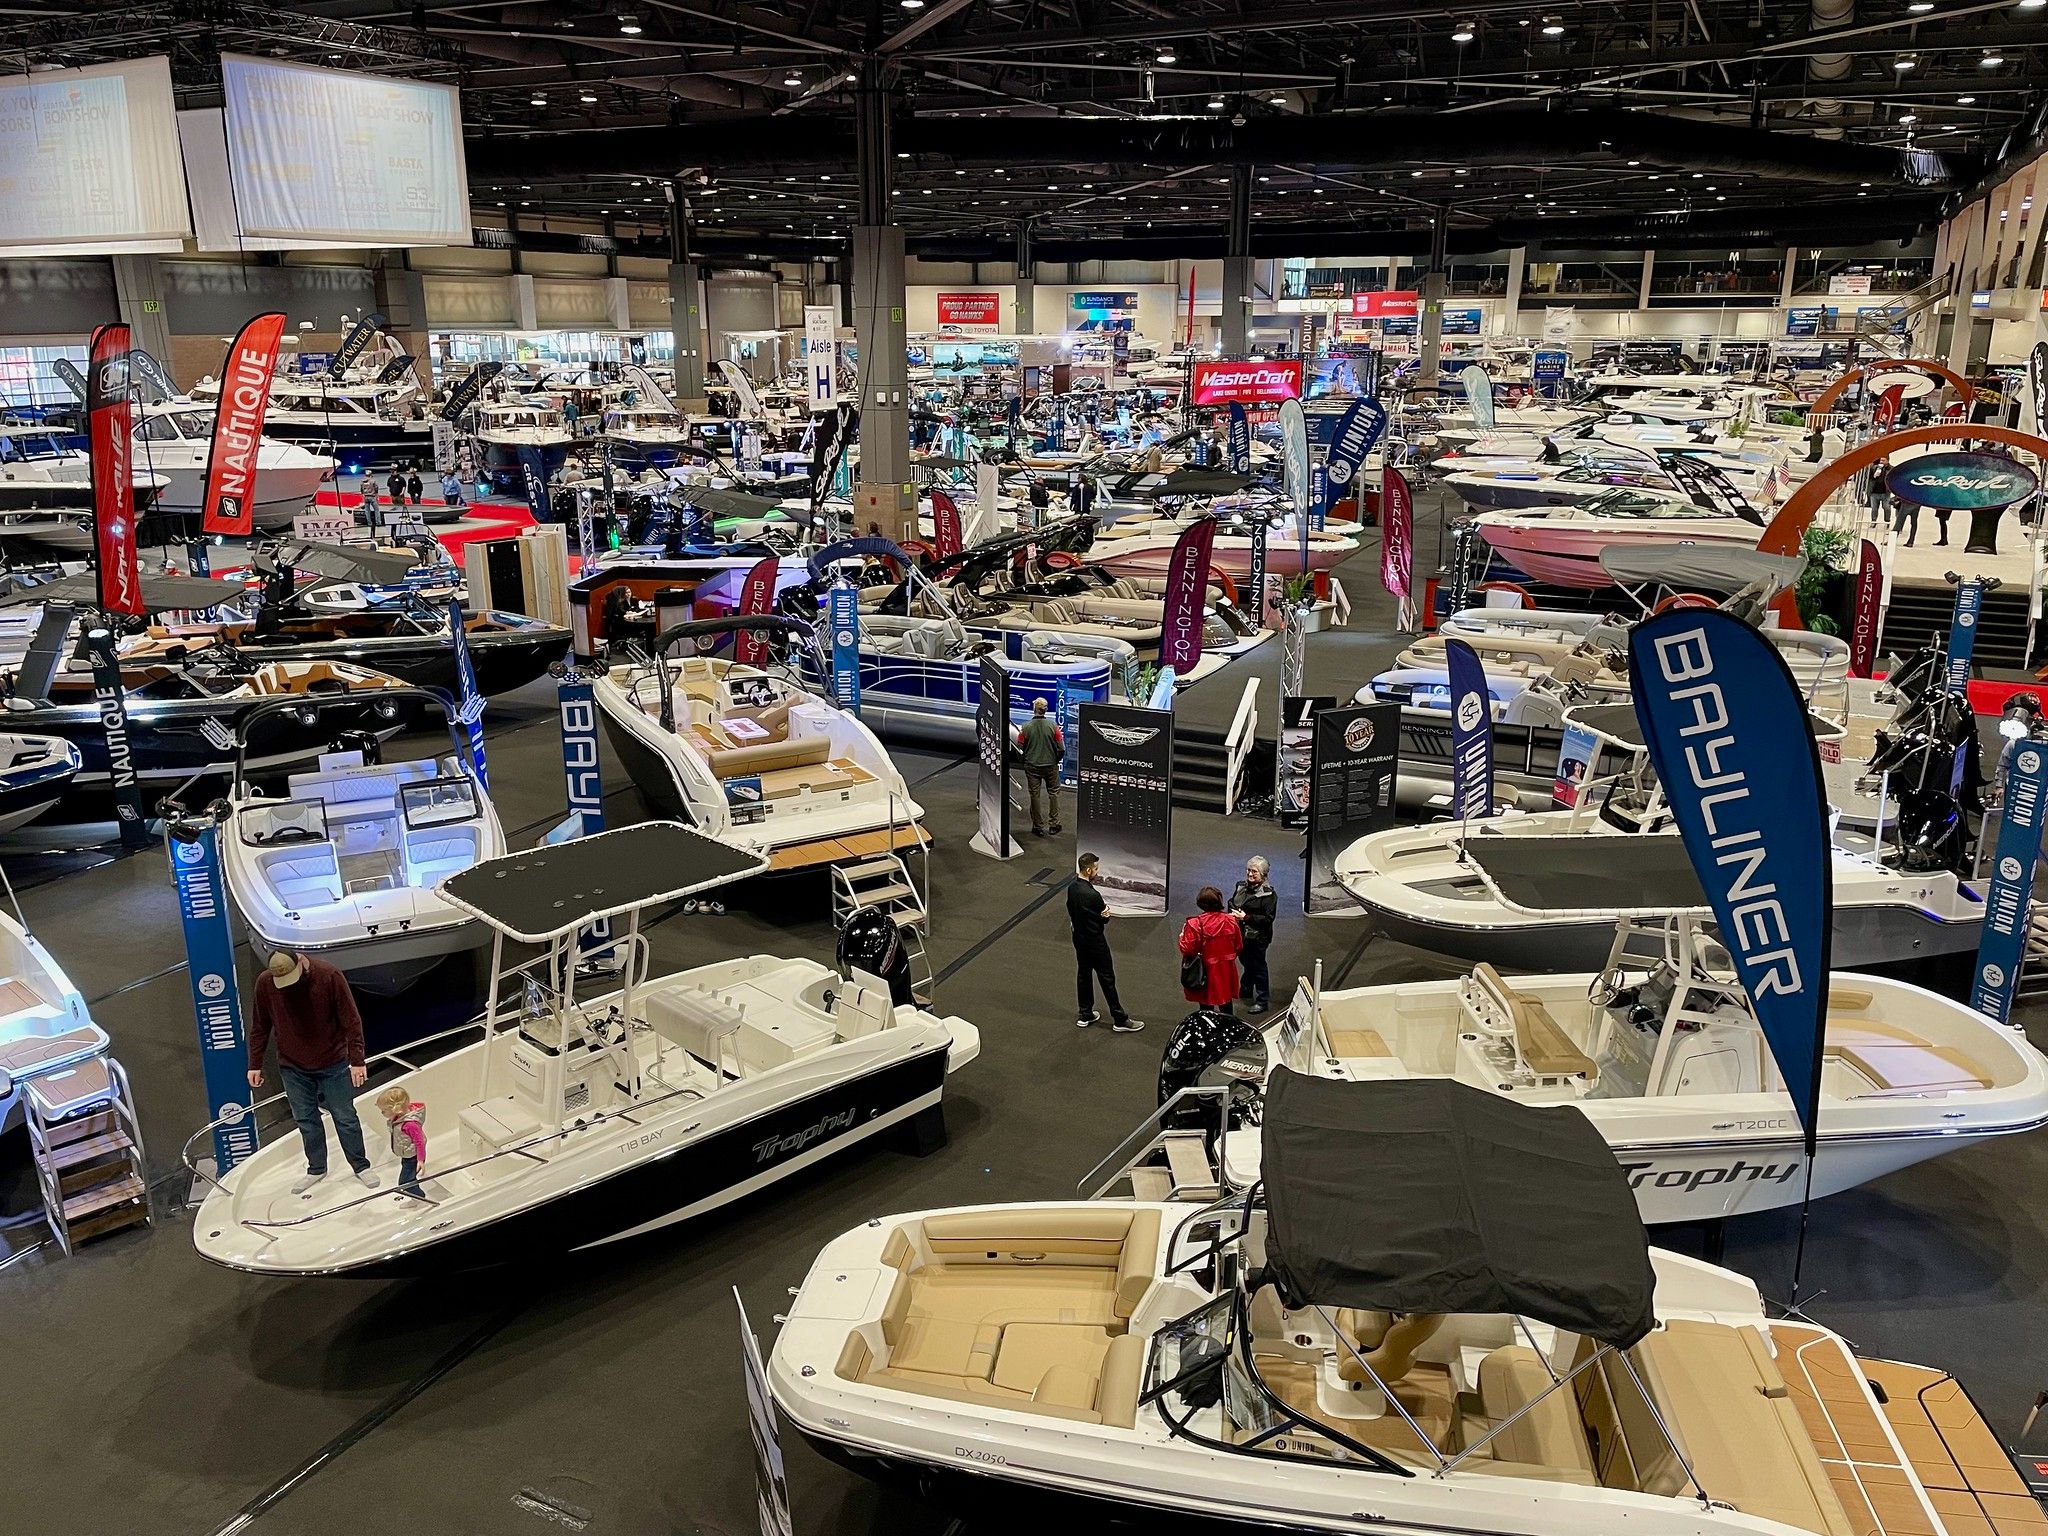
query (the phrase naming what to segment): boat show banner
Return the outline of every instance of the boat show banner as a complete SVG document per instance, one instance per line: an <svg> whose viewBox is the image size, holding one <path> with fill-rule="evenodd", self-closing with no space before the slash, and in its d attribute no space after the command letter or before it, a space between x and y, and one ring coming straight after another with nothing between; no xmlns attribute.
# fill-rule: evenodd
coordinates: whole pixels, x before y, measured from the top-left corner
<svg viewBox="0 0 2048 1536"><path fill-rule="evenodd" d="M221 1177L259 1148L256 1123L252 1113L244 1019L239 998L233 941L218 843L218 825L209 814L178 821L166 841L188 962L187 969L213 1135L216 1177Z"/></svg>
<svg viewBox="0 0 2048 1536"><path fill-rule="evenodd" d="M85 380L75 364L68 359L59 358L52 365L52 372L66 387L81 404L85 401L87 392Z"/></svg>
<svg viewBox="0 0 2048 1536"><path fill-rule="evenodd" d="M1562 733L1553 783L1552 805L1558 808L1576 807L1600 748L1599 738L1589 729L1579 724L1567 724Z"/></svg>
<svg viewBox="0 0 2048 1536"><path fill-rule="evenodd" d="M339 379L355 364L387 323L384 314L372 311L357 322L331 357L327 371L330 377Z"/></svg>
<svg viewBox="0 0 2048 1536"><path fill-rule="evenodd" d="M133 348L130 354L130 378L141 397L151 402L169 400L177 397L178 393L159 361L147 349Z"/></svg>
<svg viewBox="0 0 2048 1536"><path fill-rule="evenodd" d="M1409 607L1412 584L1413 537L1412 492L1401 471L1389 464L1383 471L1381 503L1382 535L1382 580L1386 590L1397 598L1400 611L1398 616L1401 629L1413 627Z"/></svg>
<svg viewBox="0 0 2048 1536"><path fill-rule="evenodd" d="M1302 391L1303 363L1297 359L1248 362L1221 360L1196 361L1193 365L1193 403L1198 406L1216 406L1235 402L1250 405L1268 405L1299 398Z"/></svg>
<svg viewBox="0 0 2048 1536"><path fill-rule="evenodd" d="M1346 492L1384 432L1388 419L1386 409L1376 398L1364 397L1353 402L1335 427L1326 459L1329 482L1341 494Z"/></svg>
<svg viewBox="0 0 2048 1536"><path fill-rule="evenodd" d="M2008 1022L2023 961L2033 883L2048 807L2048 746L2026 738L2018 744L2005 771L1995 857L1986 898L1970 1006L2001 1024Z"/></svg>
<svg viewBox="0 0 2048 1536"><path fill-rule="evenodd" d="M376 382L380 384L395 384L405 377L414 368L415 360L410 354L400 352L386 364L377 376Z"/></svg>
<svg viewBox="0 0 2048 1536"><path fill-rule="evenodd" d="M780 558L771 554L758 561L744 579L736 615L742 618L758 617L768 614L776 592ZM760 667L765 664L768 652L767 642L762 632L754 630L735 631L733 659L736 664Z"/></svg>
<svg viewBox="0 0 2048 1536"><path fill-rule="evenodd" d="M1804 1127L1810 1177L1819 1103L1831 940L1832 874L1829 808L1805 699L1777 647L1755 627L1725 612L1679 609L1646 618L1629 633L1629 667L1637 716L1656 773L1726 946Z"/></svg>
<svg viewBox="0 0 2048 1536"><path fill-rule="evenodd" d="M963 525L959 507L952 497L943 490L934 489L931 494L934 535L934 553L940 560L959 553L963 546Z"/></svg>
<svg viewBox="0 0 2048 1536"><path fill-rule="evenodd" d="M521 469L529 512L537 524L545 525L554 521L550 486L547 481L543 451L537 446L521 446L518 450L518 459Z"/></svg>
<svg viewBox="0 0 2048 1536"><path fill-rule="evenodd" d="M1207 591L1217 523L1213 517L1201 517L1182 532L1169 559L1163 601L1163 631L1159 649L1159 663L1182 679L1191 676L1202 655Z"/></svg>
<svg viewBox="0 0 2048 1536"><path fill-rule="evenodd" d="M805 363L809 411L814 414L835 410L838 402L837 381L837 310L830 306L807 306L804 310L805 334Z"/></svg>
<svg viewBox="0 0 2048 1536"><path fill-rule="evenodd" d="M145 611L141 596L133 494L130 329L125 323L98 327L90 341L87 408L96 546L99 606L109 611L140 617Z"/></svg>
<svg viewBox="0 0 2048 1536"><path fill-rule="evenodd" d="M230 346L221 372L221 386L207 465L201 524L204 533L246 536L253 532L253 505L262 426L269 401L286 315L272 311L255 317L245 324Z"/></svg>
<svg viewBox="0 0 2048 1536"><path fill-rule="evenodd" d="M1445 643L1452 729L1452 812L1461 820L1481 819L1495 814L1491 706L1485 673L1478 654L1467 641L1450 637Z"/></svg>
<svg viewBox="0 0 2048 1536"><path fill-rule="evenodd" d="M1287 695L1282 698L1276 762L1275 815L1282 826L1307 826L1315 715L1322 710L1336 707L1336 697Z"/></svg>
<svg viewBox="0 0 2048 1536"><path fill-rule="evenodd" d="M486 386L502 369L503 363L495 361L478 362L470 372L453 386L439 412L441 418L452 422L457 420L478 400Z"/></svg>
<svg viewBox="0 0 2048 1536"><path fill-rule="evenodd" d="M1242 596L1252 620L1261 630L1266 627L1269 608L1267 596L1268 584L1268 548L1272 524L1262 513L1250 519L1252 537L1248 577L1248 589Z"/></svg>
<svg viewBox="0 0 2048 1536"><path fill-rule="evenodd" d="M149 839L139 776L135 766L119 659L113 634L106 628L95 624L86 630L85 641L93 672L95 699L100 715L108 755L110 784L123 848L132 851L148 845Z"/></svg>
<svg viewBox="0 0 2048 1536"><path fill-rule="evenodd" d="M1873 407L1872 424L1876 433L1882 435L1890 432L1897 422L1904 396L1903 387L1893 386L1882 391L1878 396Z"/></svg>
<svg viewBox="0 0 2048 1536"><path fill-rule="evenodd" d="M1229 468L1233 474L1246 475L1250 473L1251 453L1251 436L1249 414L1244 403L1232 400L1229 404L1228 446Z"/></svg>
<svg viewBox="0 0 2048 1536"><path fill-rule="evenodd" d="M489 786L482 722L486 702L477 685L473 658L468 642L460 598L450 598L448 609L451 644L454 656L457 680L456 714L453 724L460 727L480 787L488 794Z"/></svg>
<svg viewBox="0 0 2048 1536"><path fill-rule="evenodd" d="M1310 776L1308 818L1308 868L1304 886L1304 909L1307 914L1355 913L1359 906L1336 879L1335 866L1340 853L1359 838L1392 825L1395 818L1401 706L1393 701L1362 706L1323 709L1315 715Z"/></svg>
<svg viewBox="0 0 2048 1536"><path fill-rule="evenodd" d="M1984 589L1983 579L1973 576L1960 581L1957 588L1951 626L1946 645L1946 682L1950 691L1964 691L1969 680Z"/></svg>
<svg viewBox="0 0 2048 1536"><path fill-rule="evenodd" d="M1309 524L1312 531L1320 532L1325 530L1331 501L1331 487L1325 463L1318 462L1311 466L1309 481Z"/></svg>
<svg viewBox="0 0 2048 1536"><path fill-rule="evenodd" d="M1884 578L1882 557L1874 542L1862 540L1856 579L1853 614L1850 633L1850 675L1860 678L1870 678L1877 660L1881 627Z"/></svg>
<svg viewBox="0 0 2048 1536"><path fill-rule="evenodd" d="M858 589L847 583L831 588L827 594L827 616L830 638L830 661L832 698L841 707L858 715L860 704Z"/></svg>
<svg viewBox="0 0 2048 1536"><path fill-rule="evenodd" d="M1491 376L1476 364L1469 364L1460 372L1459 379L1472 413L1474 426L1482 433L1492 433L1496 423Z"/></svg>
<svg viewBox="0 0 2048 1536"><path fill-rule="evenodd" d="M595 835L605 829L604 798L592 677L571 664L558 666L558 715L564 767L566 808L577 823L579 837ZM586 953L611 947L611 920L603 917L579 930L579 948Z"/></svg>
<svg viewBox="0 0 2048 1536"><path fill-rule="evenodd" d="M980 851L999 860L1011 856L1009 788L1010 738L1009 721L1009 673L996 658L985 656L980 659L976 721L977 767L977 840Z"/></svg>
<svg viewBox="0 0 2048 1536"><path fill-rule="evenodd" d="M1084 701L1080 711L1079 784L1077 795L1077 852L1095 852L1101 861L1097 882L1109 911L1116 915L1163 915L1168 909L1171 851L1173 734L1171 710Z"/></svg>
<svg viewBox="0 0 2048 1536"><path fill-rule="evenodd" d="M1281 405L1278 415L1278 423L1281 440L1284 493L1292 511L1306 529L1308 510L1310 460L1306 416L1298 400L1288 400Z"/></svg>
<svg viewBox="0 0 2048 1536"><path fill-rule="evenodd" d="M2031 430L2037 434L2048 433L2048 341L2036 342L2029 355L2026 371L2028 394L2027 398L2032 410Z"/></svg>

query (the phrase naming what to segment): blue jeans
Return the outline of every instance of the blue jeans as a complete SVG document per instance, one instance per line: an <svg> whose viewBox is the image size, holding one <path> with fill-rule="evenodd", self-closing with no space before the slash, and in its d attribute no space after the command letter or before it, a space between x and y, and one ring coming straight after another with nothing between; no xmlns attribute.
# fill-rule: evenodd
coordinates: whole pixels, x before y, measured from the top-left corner
<svg viewBox="0 0 2048 1536"><path fill-rule="evenodd" d="M353 1170L359 1173L370 1166L353 1097L349 1063L344 1061L316 1072L280 1065L280 1072L293 1119L303 1139L308 1174L323 1175L327 1167L327 1137L318 1112L323 1104L333 1119L346 1158Z"/></svg>
<svg viewBox="0 0 2048 1536"><path fill-rule="evenodd" d="M409 1196L420 1197L421 1193L417 1183L418 1165L416 1158L408 1156L401 1159L398 1182L400 1192Z"/></svg>

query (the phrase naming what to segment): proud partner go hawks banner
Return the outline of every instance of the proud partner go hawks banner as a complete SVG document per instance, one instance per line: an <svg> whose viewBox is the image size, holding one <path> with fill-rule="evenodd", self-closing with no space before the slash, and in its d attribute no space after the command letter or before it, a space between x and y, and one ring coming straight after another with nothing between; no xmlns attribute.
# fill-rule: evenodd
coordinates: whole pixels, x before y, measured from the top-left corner
<svg viewBox="0 0 2048 1536"><path fill-rule="evenodd" d="M225 360L202 507L202 530L207 534L249 535L253 530L253 512L261 434L286 318L282 313L265 313L249 321L234 340Z"/></svg>

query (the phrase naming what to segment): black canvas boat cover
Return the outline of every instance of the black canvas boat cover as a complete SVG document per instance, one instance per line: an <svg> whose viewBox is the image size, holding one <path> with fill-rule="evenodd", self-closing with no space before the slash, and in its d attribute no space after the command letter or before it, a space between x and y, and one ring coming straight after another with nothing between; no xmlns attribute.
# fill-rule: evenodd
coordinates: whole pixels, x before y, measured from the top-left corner
<svg viewBox="0 0 2048 1536"><path fill-rule="evenodd" d="M1142 494L1158 498L1230 495L1248 488L1255 483L1250 477L1230 471L1194 468L1178 468L1166 474L1158 485L1142 487Z"/></svg>
<svg viewBox="0 0 2048 1536"><path fill-rule="evenodd" d="M734 490L677 482L669 494L674 503L695 507L717 518L764 519L780 511L795 518L795 510L783 508L777 500Z"/></svg>
<svg viewBox="0 0 2048 1536"><path fill-rule="evenodd" d="M418 553L339 545L331 543L288 539L280 541L271 549L258 552L251 563L260 571L288 567L333 580L380 584L401 582L420 562Z"/></svg>
<svg viewBox="0 0 2048 1536"><path fill-rule="evenodd" d="M1269 1225L1268 1267L1284 1303L1426 1313L1519 1314L1626 1348L1652 1330L1654 1278L1645 1231L1624 1171L1590 1120L1572 1106L1529 1107L1442 1078L1347 1082L1309 1077L1281 1068L1268 1081L1261 1132Z"/></svg>
<svg viewBox="0 0 2048 1536"><path fill-rule="evenodd" d="M1571 833L1547 836L1468 836L1461 847L1486 883L1507 906L1523 911L1640 913L1704 910L1709 904L1681 839L1674 833Z"/></svg>
<svg viewBox="0 0 2048 1536"><path fill-rule="evenodd" d="M143 574L140 578L140 593L145 610L150 613L208 608L244 595L241 587L205 578ZM0 608L32 603L64 603L90 607L99 604L98 582L92 570L57 578L35 586L20 586L0 596Z"/></svg>
<svg viewBox="0 0 2048 1536"><path fill-rule="evenodd" d="M1608 545L1597 554L1602 568L1618 583L1653 583L1675 589L1731 594L1767 578L1777 592L1791 586L1805 566L1804 556L1777 556L1739 545L1674 542L1648 545Z"/></svg>
<svg viewBox="0 0 2048 1536"><path fill-rule="evenodd" d="M643 823L484 861L445 880L439 891L451 902L512 939L537 944L568 934L597 919L681 898L760 873L768 867L766 859L670 820Z"/></svg>

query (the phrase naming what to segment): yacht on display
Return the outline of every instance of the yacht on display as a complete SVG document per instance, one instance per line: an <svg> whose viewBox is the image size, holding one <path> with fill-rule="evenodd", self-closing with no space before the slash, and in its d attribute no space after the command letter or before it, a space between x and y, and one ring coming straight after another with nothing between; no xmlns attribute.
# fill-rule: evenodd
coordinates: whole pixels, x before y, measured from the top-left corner
<svg viewBox="0 0 2048 1536"><path fill-rule="evenodd" d="M664 471L694 445L677 411L643 404L634 406L616 405L606 410L603 420L603 436L611 445L613 462L625 471L636 472L646 467Z"/></svg>
<svg viewBox="0 0 2048 1536"><path fill-rule="evenodd" d="M132 458L136 472L165 478L166 482L155 503L155 512L195 517L201 514L214 425L214 407L186 397L135 406ZM338 462L332 457L265 436L259 446L255 490L249 509L258 532L289 531L294 518L307 512L323 488L331 487Z"/></svg>
<svg viewBox="0 0 2048 1536"><path fill-rule="evenodd" d="M1533 579L1562 587L1597 590L1612 584L1600 563L1601 551L1619 547L1688 544L1753 548L1764 526L1755 516L1715 510L1674 496L1644 490L1618 489L1580 505L1483 513L1474 522L1483 540L1512 565Z"/></svg>
<svg viewBox="0 0 2048 1536"><path fill-rule="evenodd" d="M876 736L857 716L811 691L791 675L699 654L671 664L666 653L683 642L712 642L745 629L791 644L815 644L809 622L788 616L690 621L673 626L653 640L652 658L616 664L594 684L595 701L613 748L652 815L678 820L762 857L775 871L805 867L916 845L924 839L921 808Z"/></svg>
<svg viewBox="0 0 2048 1536"><path fill-rule="evenodd" d="M433 455L432 427L417 379L409 371L396 381L382 382L375 374L339 379L320 374L279 373L273 380L263 427L264 436L335 456L345 473L358 473L373 466L432 463ZM194 399L217 401L219 381L209 379L194 388Z"/></svg>
<svg viewBox="0 0 2048 1536"><path fill-rule="evenodd" d="M464 747L444 756L387 763L359 748L322 753L315 769L291 773L281 798L265 794L238 773L228 793L222 860L227 889L258 951L285 949L319 957L338 967L356 988L384 995L402 990L445 956L479 947L488 935L471 914L450 904L437 889L450 876L505 852L505 838L496 810ZM241 725L245 739L255 733L275 705L253 710ZM433 696L428 701L450 710L448 701Z"/></svg>
<svg viewBox="0 0 2048 1536"><path fill-rule="evenodd" d="M642 913L762 871L760 857L671 822L651 822L493 859L449 878L441 894L494 933L490 998L481 1022L433 1039L451 1048L420 1066L418 1045L372 1061L358 1114L374 1125L376 1094L394 1084L428 1107L426 1161L416 1197L388 1187L368 1192L343 1176L294 1194L305 1156L290 1127L210 1185L193 1223L196 1249L210 1262L263 1275L408 1277L531 1262L659 1230L722 1206L882 1132L902 1127L920 1152L942 1145L945 1079L979 1054L974 1025L892 1000L891 980L856 967L847 976L814 961L748 955L654 977ZM578 929L608 918L620 967L615 988L589 997ZM211 1124L185 1144L188 1167L211 1138ZM506 942L543 947L531 961L508 956ZM275 1098L254 1107L259 1122L280 1112Z"/></svg>
<svg viewBox="0 0 2048 1536"><path fill-rule="evenodd" d="M565 462L576 439L565 424L561 412L550 406L524 401L505 400L477 406L473 434L481 450L483 471L496 483L516 488L525 486L526 454L538 456L538 471L544 481L552 478Z"/></svg>
<svg viewBox="0 0 2048 1536"><path fill-rule="evenodd" d="M1649 1245L1625 1177L1584 1122L1449 1083L1331 1083L1279 1070L1264 1099L1265 1185L1214 1205L1114 1200L970 1206L870 1219L826 1245L805 1276L767 1359L768 1388L783 1419L835 1463L922 1494L968 1520L998 1506L1018 1520L1087 1530L1138 1519L1185 1531L1462 1532L1541 1536L1624 1529L1645 1536L2024 1536L2039 1529L2038 1505L1961 1386L1939 1370L1857 1356L1845 1339L1804 1317L1776 1318L1747 1277Z"/></svg>
<svg viewBox="0 0 2048 1536"><path fill-rule="evenodd" d="M82 554L94 548L92 487L89 454L68 445L68 434L43 426L11 424L0 427L0 541L15 541L68 554ZM166 476L151 472L138 463L130 473L137 516L148 518L169 482Z"/></svg>

